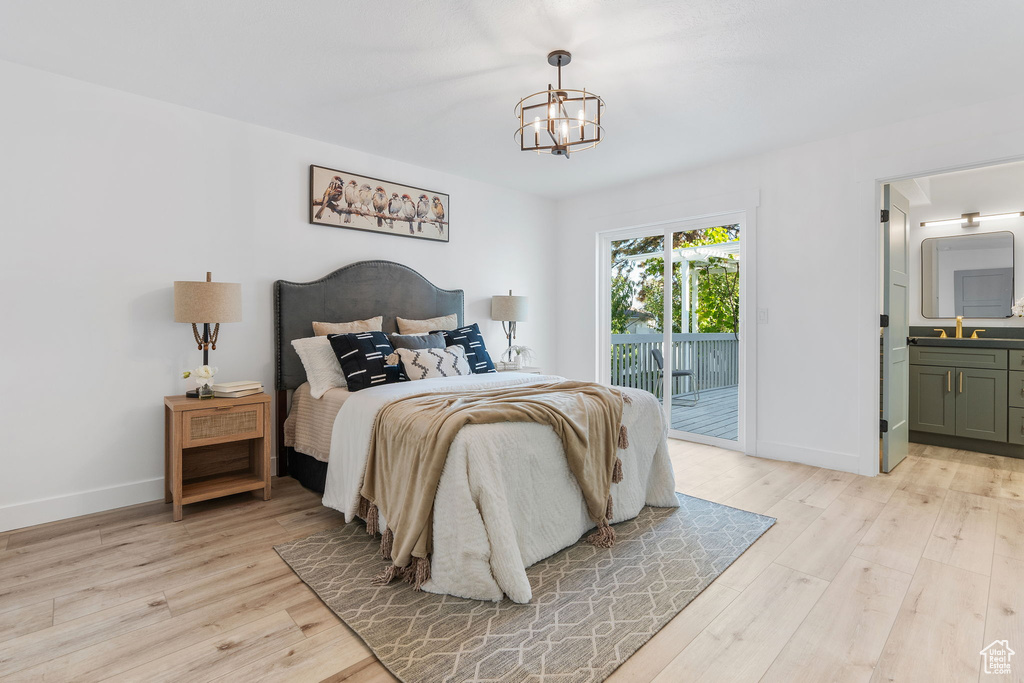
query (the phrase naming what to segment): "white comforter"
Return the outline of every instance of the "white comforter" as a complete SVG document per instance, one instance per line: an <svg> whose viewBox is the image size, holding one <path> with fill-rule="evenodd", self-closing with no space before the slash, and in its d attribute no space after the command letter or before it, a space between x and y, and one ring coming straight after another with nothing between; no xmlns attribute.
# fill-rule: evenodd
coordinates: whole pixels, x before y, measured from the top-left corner
<svg viewBox="0 0 1024 683"><path fill-rule="evenodd" d="M574 543L593 526L579 488L569 469L560 442L550 426L533 423L502 423L466 426L453 441L435 498L431 579L422 588L427 591L483 600L499 600L506 595L515 602L526 603L533 597L525 568ZM349 522L355 517L376 412L392 400L417 393L521 385L563 379L559 377L507 372L406 382L369 388L355 393L344 403L335 420L323 504L343 512ZM666 430L658 400L648 392L626 389L632 401L624 406L623 422L627 427L630 447L620 451L624 476L621 483L611 485L616 523L636 516L644 505L677 507L672 468L667 449Z"/></svg>

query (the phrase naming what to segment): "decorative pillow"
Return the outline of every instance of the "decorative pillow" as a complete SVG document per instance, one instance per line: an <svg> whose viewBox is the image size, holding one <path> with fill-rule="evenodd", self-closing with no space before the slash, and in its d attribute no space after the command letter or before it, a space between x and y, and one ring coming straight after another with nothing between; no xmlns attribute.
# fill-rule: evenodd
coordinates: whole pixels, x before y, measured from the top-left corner
<svg viewBox="0 0 1024 683"><path fill-rule="evenodd" d="M331 344L327 337L309 337L293 340L291 343L299 356L305 370L312 397L318 399L322 397L324 393L333 388L346 386L346 378Z"/></svg>
<svg viewBox="0 0 1024 683"><path fill-rule="evenodd" d="M382 331L382 316L377 316L369 319L347 322L330 323L324 322L312 322L314 333L317 336L326 336L330 334L345 334L372 331Z"/></svg>
<svg viewBox="0 0 1024 683"><path fill-rule="evenodd" d="M486 349L485 344L477 323L473 323L472 325L444 332L444 336L447 346L458 345L463 347L466 353L466 357L474 374L492 373L497 371Z"/></svg>
<svg viewBox="0 0 1024 683"><path fill-rule="evenodd" d="M424 320L415 320L396 317L397 324L400 334L405 335L426 333L436 331L453 330L458 324L458 318L457 314L446 315Z"/></svg>
<svg viewBox="0 0 1024 683"><path fill-rule="evenodd" d="M442 331L428 333L408 335L394 334L389 335L389 339L392 345L396 349L444 349L446 345Z"/></svg>
<svg viewBox="0 0 1024 683"><path fill-rule="evenodd" d="M328 335L328 339L335 353L346 378L348 389L353 392L377 385L399 382L405 380L398 363L388 364L388 358L394 351L384 332L378 331Z"/></svg>
<svg viewBox="0 0 1024 683"><path fill-rule="evenodd" d="M412 349L400 348L396 350L402 364L405 375L411 380L419 380L440 377L460 376L473 374L465 355L465 351L462 346L455 345L440 349L438 348Z"/></svg>

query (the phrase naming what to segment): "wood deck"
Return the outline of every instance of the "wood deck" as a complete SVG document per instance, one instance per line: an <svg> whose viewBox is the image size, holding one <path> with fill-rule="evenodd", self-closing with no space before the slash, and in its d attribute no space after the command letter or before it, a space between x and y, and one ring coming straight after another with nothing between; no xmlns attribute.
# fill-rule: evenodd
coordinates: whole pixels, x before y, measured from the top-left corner
<svg viewBox="0 0 1024 683"><path fill-rule="evenodd" d="M738 440L738 390L736 386L701 391L699 400L695 406L689 407L682 404L689 402L687 397L677 397L673 399L671 426L675 430L732 440Z"/></svg>

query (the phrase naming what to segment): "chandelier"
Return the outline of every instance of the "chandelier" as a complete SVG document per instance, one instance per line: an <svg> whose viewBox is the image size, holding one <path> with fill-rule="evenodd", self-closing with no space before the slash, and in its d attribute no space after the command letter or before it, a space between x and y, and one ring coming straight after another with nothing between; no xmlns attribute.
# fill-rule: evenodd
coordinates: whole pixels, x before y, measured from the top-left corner
<svg viewBox="0 0 1024 683"><path fill-rule="evenodd" d="M604 139L602 121L604 102L602 98L590 92L562 87L561 68L571 62L571 54L564 50L556 50L547 55L547 62L558 69L557 89L548 84L548 89L527 96L521 99L514 109L520 125L515 134L522 151L549 152L554 155L569 158L571 152L586 150L596 146Z"/></svg>

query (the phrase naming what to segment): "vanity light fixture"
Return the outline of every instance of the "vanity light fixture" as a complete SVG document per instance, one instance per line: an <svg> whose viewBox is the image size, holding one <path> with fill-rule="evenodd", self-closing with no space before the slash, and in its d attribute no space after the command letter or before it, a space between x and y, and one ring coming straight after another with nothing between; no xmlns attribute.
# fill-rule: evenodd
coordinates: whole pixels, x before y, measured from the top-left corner
<svg viewBox="0 0 1024 683"><path fill-rule="evenodd" d="M562 87L561 68L571 62L571 54L564 50L555 50L547 55L548 64L557 68L557 88L548 83L548 88L522 98L515 108L515 115L520 125L514 133L522 151L549 152L553 155L569 158L571 152L589 149L602 142L604 135L602 121L604 102L602 98L591 92Z"/></svg>
<svg viewBox="0 0 1024 683"><path fill-rule="evenodd" d="M1014 218L1024 216L1024 211L1018 212L995 214L982 216L978 212L964 213L960 218L932 221L927 221L919 223L921 227L930 227L959 224L963 227L977 227L981 222L994 220Z"/></svg>

